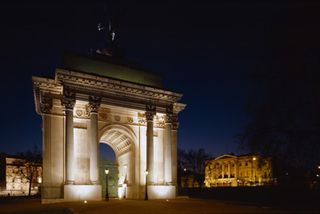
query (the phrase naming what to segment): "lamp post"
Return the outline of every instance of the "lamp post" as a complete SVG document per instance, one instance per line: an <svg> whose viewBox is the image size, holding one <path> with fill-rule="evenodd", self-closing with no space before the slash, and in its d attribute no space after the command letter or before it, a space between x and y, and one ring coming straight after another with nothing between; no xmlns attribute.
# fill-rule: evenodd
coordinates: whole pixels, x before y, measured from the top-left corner
<svg viewBox="0 0 320 214"><path fill-rule="evenodd" d="M254 183L255 186L255 177L253 171L254 173L254 161L256 161L256 157L253 157L252 160L252 179Z"/></svg>
<svg viewBox="0 0 320 214"><path fill-rule="evenodd" d="M147 177L149 172L146 170L145 173L146 178L145 191L145 200L148 200L148 196L147 187L148 182L147 184L148 180L147 182Z"/></svg>
<svg viewBox="0 0 320 214"><path fill-rule="evenodd" d="M109 170L107 169L105 169L106 179L106 187L105 200L108 201L109 201L108 186L108 178Z"/></svg>

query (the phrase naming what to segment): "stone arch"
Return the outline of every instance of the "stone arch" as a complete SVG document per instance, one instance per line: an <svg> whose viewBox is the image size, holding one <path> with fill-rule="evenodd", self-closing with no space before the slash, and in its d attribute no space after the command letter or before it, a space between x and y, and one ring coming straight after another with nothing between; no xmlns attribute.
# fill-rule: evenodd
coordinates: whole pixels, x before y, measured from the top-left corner
<svg viewBox="0 0 320 214"><path fill-rule="evenodd" d="M118 195L120 198L124 197L128 198L132 195L131 191L136 183L135 178L135 148L136 136L131 128L123 125L115 124L110 124L102 128L99 132L99 142L104 143L108 145L112 148L115 153L116 161L118 166L119 176L119 180L118 184L119 186L118 191Z"/></svg>

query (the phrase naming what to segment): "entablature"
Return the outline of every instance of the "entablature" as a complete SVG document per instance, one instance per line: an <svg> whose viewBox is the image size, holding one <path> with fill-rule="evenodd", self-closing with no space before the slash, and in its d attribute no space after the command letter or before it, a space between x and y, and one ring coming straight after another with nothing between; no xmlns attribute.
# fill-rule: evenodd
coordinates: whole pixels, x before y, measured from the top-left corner
<svg viewBox="0 0 320 214"><path fill-rule="evenodd" d="M81 91L88 92L93 92L99 94L113 94L125 96L126 98L131 97L135 99L145 100L157 102L161 101L166 102L173 103L177 102L182 98L182 94L177 93L157 88L150 87L113 79L88 74L60 69L56 69L56 81L63 85L77 89Z"/></svg>
<svg viewBox="0 0 320 214"><path fill-rule="evenodd" d="M100 98L101 105L108 105L137 110L135 111L146 112L146 105L151 105L156 107L156 113L167 113L167 107L172 105L173 113L177 114L185 108L185 104L177 103L181 98L182 94L151 87L113 79L77 72L60 69L57 69L55 79L51 79L39 77L32 77L35 96L35 101L36 109L38 114L56 114L58 111L48 111L48 108L52 108L52 104L48 105L46 103L49 99L54 100L56 105L57 100L63 105L61 102L65 97L66 92L74 94L74 98L76 102L88 102L92 96ZM82 109L76 112L78 117L87 117ZM64 109L61 105L61 111Z"/></svg>

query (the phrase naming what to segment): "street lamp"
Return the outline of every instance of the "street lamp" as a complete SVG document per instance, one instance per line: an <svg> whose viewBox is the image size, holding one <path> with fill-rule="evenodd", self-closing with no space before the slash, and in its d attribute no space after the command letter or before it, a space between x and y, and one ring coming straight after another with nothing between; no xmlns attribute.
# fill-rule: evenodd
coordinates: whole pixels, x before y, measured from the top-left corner
<svg viewBox="0 0 320 214"><path fill-rule="evenodd" d="M256 161L256 157L253 157L252 160L252 179L254 183L255 186L255 182L254 169L254 161Z"/></svg>
<svg viewBox="0 0 320 214"><path fill-rule="evenodd" d="M147 179L148 181L147 177L149 172L146 170L145 173L146 178L145 191L145 200L148 200L148 196L147 187L147 181L148 183Z"/></svg>
<svg viewBox="0 0 320 214"><path fill-rule="evenodd" d="M107 169L105 169L106 179L106 187L105 200L108 201L109 201L108 186L108 178L109 170Z"/></svg>

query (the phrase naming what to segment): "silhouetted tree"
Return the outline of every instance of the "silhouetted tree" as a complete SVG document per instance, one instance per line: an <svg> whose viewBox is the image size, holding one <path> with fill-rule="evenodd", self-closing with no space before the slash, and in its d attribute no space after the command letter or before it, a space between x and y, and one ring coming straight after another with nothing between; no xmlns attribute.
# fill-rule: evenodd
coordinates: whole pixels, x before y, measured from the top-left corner
<svg viewBox="0 0 320 214"><path fill-rule="evenodd" d="M21 160L17 160L16 164L23 166L23 169L20 171L23 177L29 182L28 195L29 196L31 195L31 191L32 185L34 182L34 181L36 178L38 168L41 164L41 155L36 145L35 144L33 151L28 150L28 151L16 154L21 158Z"/></svg>
<svg viewBox="0 0 320 214"><path fill-rule="evenodd" d="M251 120L248 124L244 132L239 136L241 144L244 148L250 149L250 151L273 156L277 168L278 176L286 176L294 174L298 175L305 174L316 167L320 162L320 73L319 52L315 51L314 47L320 47L320 43L318 39L320 35L320 31L312 27L315 20L308 17L310 12L302 10L299 17L290 17L293 21L297 19L301 24L305 20L309 25L296 26L299 22L292 22L294 25L287 24L275 26L275 33L271 32L267 36L269 43L266 47L263 58L261 58L261 68L251 76L252 92L249 102L248 110Z"/></svg>
<svg viewBox="0 0 320 214"><path fill-rule="evenodd" d="M179 149L178 150L178 170L180 183L181 185L181 175L185 174L194 176L193 177L199 184L201 188L203 185L205 174L204 170L205 168L205 161L209 158L209 154L205 152L205 150L201 148L197 150L194 150L191 149L187 151Z"/></svg>

